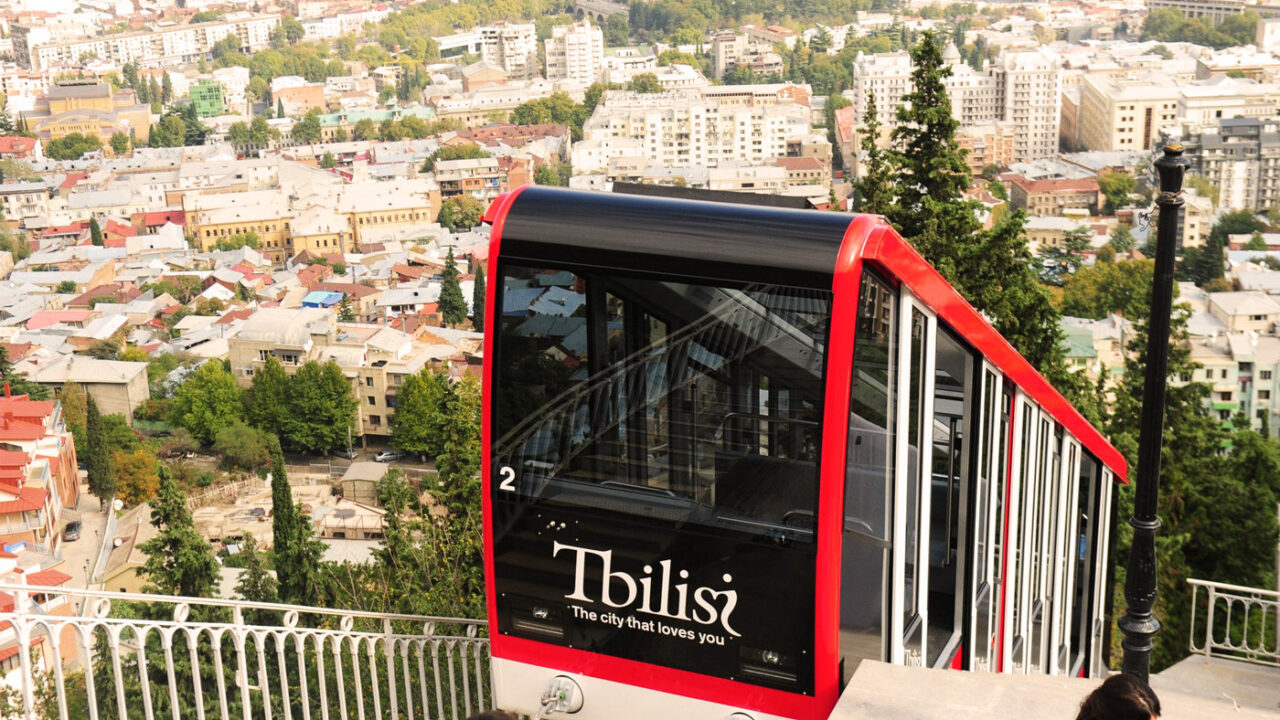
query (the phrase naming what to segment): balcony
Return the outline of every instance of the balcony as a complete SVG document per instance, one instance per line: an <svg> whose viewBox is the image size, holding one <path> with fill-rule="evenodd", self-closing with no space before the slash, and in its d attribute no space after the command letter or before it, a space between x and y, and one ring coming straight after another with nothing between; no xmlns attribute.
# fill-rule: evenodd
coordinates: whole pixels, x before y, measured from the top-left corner
<svg viewBox="0 0 1280 720"><path fill-rule="evenodd" d="M377 613L252 602L0 584L0 591L15 596L15 611L0 614L0 623L11 623L16 635L21 717L113 717L147 718L188 716L198 718L261 717L311 720L419 717L459 720L491 706L488 627L482 620ZM68 603L81 610L77 616L45 612ZM34 595L63 599L36 605L30 601Z"/></svg>

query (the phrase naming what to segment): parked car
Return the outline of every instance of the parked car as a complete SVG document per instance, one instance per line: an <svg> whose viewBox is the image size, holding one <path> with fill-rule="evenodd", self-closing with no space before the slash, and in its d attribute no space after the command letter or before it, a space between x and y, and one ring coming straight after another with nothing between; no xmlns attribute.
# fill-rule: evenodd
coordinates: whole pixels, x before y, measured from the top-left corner
<svg viewBox="0 0 1280 720"><path fill-rule="evenodd" d="M66 524L63 534L63 541L74 541L80 538L82 527L82 521L73 521Z"/></svg>
<svg viewBox="0 0 1280 720"><path fill-rule="evenodd" d="M399 460L403 457L399 451L392 449L385 449L375 454L373 458L376 462L391 462Z"/></svg>
<svg viewBox="0 0 1280 720"><path fill-rule="evenodd" d="M333 456L350 460L354 460L358 456L358 452L353 447L348 447L346 448L340 448L332 451Z"/></svg>

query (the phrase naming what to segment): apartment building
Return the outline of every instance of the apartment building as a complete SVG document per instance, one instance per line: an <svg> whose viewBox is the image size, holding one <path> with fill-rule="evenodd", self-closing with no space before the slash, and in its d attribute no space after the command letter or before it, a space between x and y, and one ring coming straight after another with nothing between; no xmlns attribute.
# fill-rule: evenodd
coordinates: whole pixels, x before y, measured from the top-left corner
<svg viewBox="0 0 1280 720"><path fill-rule="evenodd" d="M389 435L390 419L396 407L396 392L407 377L427 367L440 367L458 351L445 342L417 341L410 335L386 326L339 322L334 310L317 308L263 308L246 320L239 333L228 340L230 369L241 385L247 387L269 357L275 356L289 375L309 361L337 363L351 381L353 393L359 404L353 435Z"/></svg>
<svg viewBox="0 0 1280 720"><path fill-rule="evenodd" d="M1200 126L1189 126L1183 137L1185 152L1192 164L1190 171L1209 180L1219 191L1218 206L1223 209L1261 211L1280 201L1280 118L1261 119L1255 117L1216 120Z"/></svg>
<svg viewBox="0 0 1280 720"><path fill-rule="evenodd" d="M575 169L580 157L586 163L588 153L595 153L598 163L616 157L624 157L638 148L640 157L650 164L667 167L713 167L726 162L739 162L751 165L773 164L778 157L786 157L791 138L810 134L810 112L808 107L793 102L759 106L724 105L693 90L645 94L611 90L584 126L584 141L575 144L573 151ZM601 152L601 144L614 145L616 153Z"/></svg>
<svg viewBox="0 0 1280 720"><path fill-rule="evenodd" d="M24 67L35 71L61 65L77 65L86 54L119 65L132 62L144 67L159 67L198 60L209 56L215 44L227 37L236 37L242 51L248 53L269 47L271 33L280 22L279 15L240 12L228 14L211 22L181 25L161 25L151 30L116 34L72 40L55 40L47 28L39 24L15 24L12 28L15 59Z"/></svg>
<svg viewBox="0 0 1280 720"><path fill-rule="evenodd" d="M39 546L46 552L55 552L60 544L62 509L76 506L79 488L75 442L57 401L32 401L25 395L12 395L6 385L0 401L0 441L5 447L0 453L0 544L27 542Z"/></svg>
<svg viewBox="0 0 1280 720"><path fill-rule="evenodd" d="M221 240L252 233L258 236L260 250L277 264L283 264L285 258L292 254L288 239L288 228L292 215L288 200L279 190L257 190L234 193L185 194L183 200L188 233L194 238L202 252L208 252Z"/></svg>
<svg viewBox="0 0 1280 720"><path fill-rule="evenodd" d="M944 81L955 117L962 126L981 126L996 122L1007 122L1013 131L1013 161L1024 162L1052 156L1057 153L1061 110L1061 73L1056 57L1046 49L1005 51L988 69L978 71L963 63L955 45L948 45L943 54L952 74ZM859 123L864 121L871 94L875 96L878 122L890 127L897 125L897 111L912 90L910 55L904 52L857 55L852 66L851 100Z"/></svg>
<svg viewBox="0 0 1280 720"><path fill-rule="evenodd" d="M603 34L600 28L592 25L588 18L569 25L552 28L552 37L545 41L545 50L548 80L571 80L585 87L597 81L601 75L604 67L604 45Z"/></svg>
<svg viewBox="0 0 1280 720"><path fill-rule="evenodd" d="M28 218L46 218L49 214L49 190L45 181L30 181L28 182L16 182L0 184L0 218L15 228Z"/></svg>
<svg viewBox="0 0 1280 720"><path fill-rule="evenodd" d="M1187 19L1205 19L1216 25L1228 17L1246 12L1253 12L1264 18L1280 16L1280 5L1270 2L1258 2L1250 0L1145 0L1146 7L1149 12L1161 9L1175 9L1181 11Z"/></svg>
<svg viewBox="0 0 1280 720"><path fill-rule="evenodd" d="M1029 215L1065 215L1073 212L1086 215L1096 210L1100 203L1100 186L1095 178L1075 179L1049 179L1031 180L1020 175L1006 175L1001 178L1010 184L1010 200L1015 207L1026 210Z"/></svg>
<svg viewBox="0 0 1280 720"><path fill-rule="evenodd" d="M534 24L521 24L501 22L479 28L481 55L483 61L501 68L511 79L529 79L538 76L537 43L537 32Z"/></svg>
<svg viewBox="0 0 1280 720"><path fill-rule="evenodd" d="M1077 123L1080 143L1085 149L1109 151L1140 151L1152 148L1154 143L1159 140L1161 129L1175 122L1182 95L1180 85L1164 73L1151 72L1124 76L1089 75L1084 78Z"/></svg>

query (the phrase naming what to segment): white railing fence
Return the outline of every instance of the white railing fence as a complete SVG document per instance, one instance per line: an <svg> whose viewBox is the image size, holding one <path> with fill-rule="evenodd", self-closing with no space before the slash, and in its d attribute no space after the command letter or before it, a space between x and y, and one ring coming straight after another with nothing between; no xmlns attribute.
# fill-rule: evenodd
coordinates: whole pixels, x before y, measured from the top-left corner
<svg viewBox="0 0 1280 720"><path fill-rule="evenodd" d="M1265 665L1280 666L1280 592L1193 579L1189 579L1193 594L1190 636L1190 649L1193 653L1235 659Z"/></svg>
<svg viewBox="0 0 1280 720"><path fill-rule="evenodd" d="M417 718L460 720L491 705L487 625L477 620L364 612L274 604L0 584L0 591L15 597L13 612L0 613L0 668L7 691L0 700L0 716L57 720L153 720L157 718L208 720L347 720ZM85 603L88 612L75 613Z"/></svg>

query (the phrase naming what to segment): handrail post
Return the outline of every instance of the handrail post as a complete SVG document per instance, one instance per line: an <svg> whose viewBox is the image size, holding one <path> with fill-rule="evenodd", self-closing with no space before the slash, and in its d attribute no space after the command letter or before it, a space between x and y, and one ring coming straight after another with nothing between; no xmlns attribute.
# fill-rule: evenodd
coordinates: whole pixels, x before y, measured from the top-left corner
<svg viewBox="0 0 1280 720"><path fill-rule="evenodd" d="M1123 671L1147 682L1153 642L1161 626L1153 613L1157 590L1155 534L1159 527L1158 500L1163 423L1167 378L1176 241L1184 171L1189 164L1179 143L1165 146L1163 155L1155 164L1160 177L1159 212L1155 266L1152 286L1139 444L1134 512L1130 520L1133 535L1124 592L1128 610L1117 623L1123 634Z"/></svg>
<svg viewBox="0 0 1280 720"><path fill-rule="evenodd" d="M1208 657L1212 654L1211 647L1216 601L1216 588L1212 586L1207 587L1209 604L1206 616L1206 625L1204 649L1205 656Z"/></svg>

